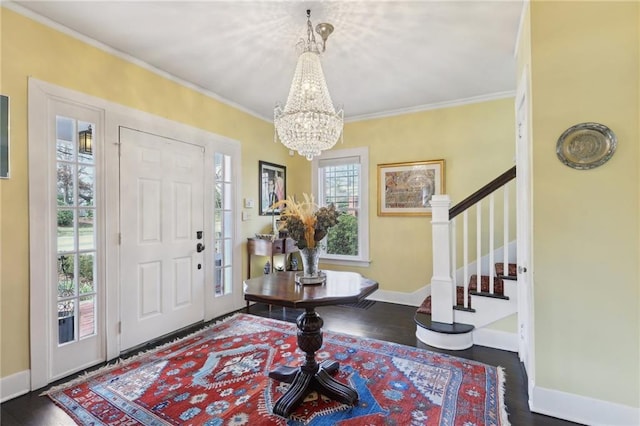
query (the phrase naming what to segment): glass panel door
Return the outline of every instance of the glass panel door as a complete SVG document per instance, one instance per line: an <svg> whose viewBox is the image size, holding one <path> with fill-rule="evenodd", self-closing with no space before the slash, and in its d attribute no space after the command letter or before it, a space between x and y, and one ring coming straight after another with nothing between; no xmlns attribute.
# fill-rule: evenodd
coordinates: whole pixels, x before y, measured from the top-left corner
<svg viewBox="0 0 640 426"><path fill-rule="evenodd" d="M86 122L63 116L56 116L56 166L57 209L56 213L57 231L57 297L58 345L64 345L96 334L97 284L94 278L96 270L96 233L95 228L96 212L95 163L93 145L93 131L96 127L94 123Z"/></svg>

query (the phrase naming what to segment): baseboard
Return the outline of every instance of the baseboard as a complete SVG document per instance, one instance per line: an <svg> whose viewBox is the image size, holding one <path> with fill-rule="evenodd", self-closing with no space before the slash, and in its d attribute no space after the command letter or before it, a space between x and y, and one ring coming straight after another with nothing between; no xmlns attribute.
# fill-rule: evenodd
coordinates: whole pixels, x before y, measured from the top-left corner
<svg viewBox="0 0 640 426"><path fill-rule="evenodd" d="M640 409L620 404L550 389L534 386L530 401L530 411L588 425L607 426L636 426L640 424Z"/></svg>
<svg viewBox="0 0 640 426"><path fill-rule="evenodd" d="M27 393L30 392L30 369L0 378L0 402L4 402Z"/></svg>
<svg viewBox="0 0 640 426"><path fill-rule="evenodd" d="M474 345L486 346L487 347L514 352L518 352L518 338L517 333L513 333L502 331L482 328L480 329L474 329L473 334L473 341Z"/></svg>
<svg viewBox="0 0 640 426"><path fill-rule="evenodd" d="M431 285L427 285L411 293L398 292L386 290L378 290L368 297L368 299L373 300L404 305L419 307L427 296L431 294Z"/></svg>

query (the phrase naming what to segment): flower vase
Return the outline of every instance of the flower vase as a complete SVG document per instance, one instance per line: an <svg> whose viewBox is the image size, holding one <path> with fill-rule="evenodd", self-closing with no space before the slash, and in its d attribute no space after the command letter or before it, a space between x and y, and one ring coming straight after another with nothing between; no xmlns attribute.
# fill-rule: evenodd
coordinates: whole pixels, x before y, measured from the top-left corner
<svg viewBox="0 0 640 426"><path fill-rule="evenodd" d="M300 284L320 284L326 281L326 275L318 268L320 253L320 247L308 248L308 247L300 250L303 268L302 272L296 273L296 281Z"/></svg>

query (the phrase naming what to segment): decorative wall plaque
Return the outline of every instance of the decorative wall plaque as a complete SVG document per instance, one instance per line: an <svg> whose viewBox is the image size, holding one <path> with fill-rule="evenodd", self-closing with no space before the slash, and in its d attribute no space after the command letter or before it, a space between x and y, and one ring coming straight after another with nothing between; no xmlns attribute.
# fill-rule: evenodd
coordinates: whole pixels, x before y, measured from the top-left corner
<svg viewBox="0 0 640 426"><path fill-rule="evenodd" d="M591 169L600 166L610 159L615 151L617 144L617 140L615 134L607 126L597 123L588 122L575 125L567 129L560 137L557 142L556 149L557 155L561 162L570 167L582 170Z"/></svg>

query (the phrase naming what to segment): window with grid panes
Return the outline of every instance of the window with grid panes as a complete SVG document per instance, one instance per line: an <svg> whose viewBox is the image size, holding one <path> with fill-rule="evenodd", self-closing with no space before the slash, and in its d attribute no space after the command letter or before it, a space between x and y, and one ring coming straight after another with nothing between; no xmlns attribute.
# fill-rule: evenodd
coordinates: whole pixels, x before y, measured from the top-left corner
<svg viewBox="0 0 640 426"><path fill-rule="evenodd" d="M335 205L340 214L338 224L330 229L324 243L323 260L368 261L368 152L366 148L342 150L332 150L323 152L322 157L313 159L313 176L314 196L319 206Z"/></svg>

